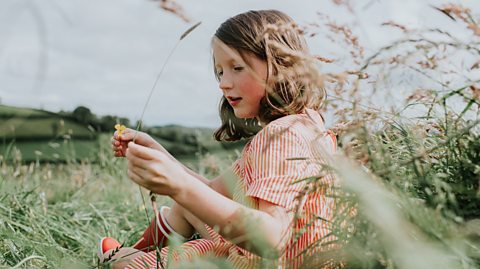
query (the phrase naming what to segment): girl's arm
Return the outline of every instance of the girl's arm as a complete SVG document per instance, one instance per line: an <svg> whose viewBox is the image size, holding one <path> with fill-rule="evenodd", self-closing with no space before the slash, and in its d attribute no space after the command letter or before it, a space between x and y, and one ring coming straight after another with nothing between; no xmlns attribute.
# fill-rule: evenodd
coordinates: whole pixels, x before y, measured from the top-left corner
<svg viewBox="0 0 480 269"><path fill-rule="evenodd" d="M259 210L249 208L226 197L192 175L186 172L179 162L171 160L165 153L135 144L129 143L126 155L128 162L128 176L138 184L156 193L169 196L184 208L211 227L219 227L222 235L236 244L262 256L269 255L273 252L277 253L284 248L289 229L289 223L292 218L282 207L260 200ZM229 178L225 176L219 178L215 183L220 185Z"/></svg>
<svg viewBox="0 0 480 269"><path fill-rule="evenodd" d="M217 226L221 235L243 248L261 256L265 256L278 255L284 248L289 238L289 233L290 223L293 217L292 213L287 213L286 209L282 207L264 200L259 200L259 210L249 208L222 195L195 179L190 179L188 184L177 193L171 196L176 202L207 224L211 227Z"/></svg>
<svg viewBox="0 0 480 269"><path fill-rule="evenodd" d="M135 140L135 143L152 149L158 150L166 154L171 160L179 163L184 168L186 172L199 180L205 184L213 187L224 195L228 195L227 190L222 182L223 180L223 176L220 176L212 181L196 173L183 164L177 160L159 143L148 134L144 132L138 131L128 128L126 128L119 137L117 130L114 134L111 140L113 152L116 157L125 157L126 151L128 147L128 143Z"/></svg>

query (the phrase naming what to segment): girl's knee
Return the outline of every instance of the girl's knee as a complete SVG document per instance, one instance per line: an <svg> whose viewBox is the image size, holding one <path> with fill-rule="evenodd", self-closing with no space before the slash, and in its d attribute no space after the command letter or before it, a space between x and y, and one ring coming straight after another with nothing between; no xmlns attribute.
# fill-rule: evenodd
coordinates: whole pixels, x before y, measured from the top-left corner
<svg viewBox="0 0 480 269"><path fill-rule="evenodd" d="M187 211L181 206L176 203L173 203L169 210L167 210L163 213L169 226L170 225L174 231L187 238L191 236L195 231L195 227L187 220L186 215Z"/></svg>
<svg viewBox="0 0 480 269"><path fill-rule="evenodd" d="M112 269L124 269L128 264L127 262L121 261L120 262L116 262L112 264Z"/></svg>
<svg viewBox="0 0 480 269"><path fill-rule="evenodd" d="M125 248L120 249L120 251L113 256L112 259L114 261L112 264L112 269L122 269L126 267L133 259L144 254L144 252L139 251L136 249L127 247Z"/></svg>
<svg viewBox="0 0 480 269"><path fill-rule="evenodd" d="M187 226L183 226L179 225L175 227L180 229L175 231L178 232L184 236L188 238L188 237L192 236L195 231L199 232L202 238L210 239L210 237L204 226L205 226L204 222L203 222L197 217L184 208L180 205L174 202L171 207L170 212L166 213L173 215L166 219L178 222L180 217L183 221L179 222L181 223L186 222ZM169 223L172 224L174 223Z"/></svg>
<svg viewBox="0 0 480 269"><path fill-rule="evenodd" d="M111 268L114 269L123 269L128 266L133 259L121 259L117 261L116 261L111 264Z"/></svg>

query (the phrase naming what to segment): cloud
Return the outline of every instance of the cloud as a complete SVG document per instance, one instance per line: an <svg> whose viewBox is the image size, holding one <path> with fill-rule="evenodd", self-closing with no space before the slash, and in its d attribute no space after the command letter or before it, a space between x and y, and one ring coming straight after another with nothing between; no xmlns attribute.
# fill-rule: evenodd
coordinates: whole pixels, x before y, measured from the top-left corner
<svg viewBox="0 0 480 269"><path fill-rule="evenodd" d="M158 2L142 0L66 1L53 0L49 1L35 0L28 1L2 0L0 4L0 97L4 104L43 108L54 111L72 110L79 105L88 106L93 112L101 115L114 114L134 120L138 119L152 85L163 63L180 36L189 26L174 15L165 12L158 7ZM218 125L217 106L220 94L212 72L210 48L210 40L219 24L229 17L247 10L272 8L285 11L301 24L318 21L317 10L326 13L336 20L359 25L363 41L375 46L382 45L395 36L378 26L389 14L399 20L419 24L419 14L423 14L427 4L411 0L401 4L392 4L399 1L377 1L368 9L352 15L344 8L333 5L331 1L303 0L299 1L283 0L254 0L236 1L213 0L209 1L179 1L193 21L203 21L202 25L182 41L174 53L161 79L145 115L145 124L152 125L171 123L213 127ZM311 39L312 51L328 57L330 53L343 53L338 45L321 40ZM365 1L353 2L361 5Z"/></svg>

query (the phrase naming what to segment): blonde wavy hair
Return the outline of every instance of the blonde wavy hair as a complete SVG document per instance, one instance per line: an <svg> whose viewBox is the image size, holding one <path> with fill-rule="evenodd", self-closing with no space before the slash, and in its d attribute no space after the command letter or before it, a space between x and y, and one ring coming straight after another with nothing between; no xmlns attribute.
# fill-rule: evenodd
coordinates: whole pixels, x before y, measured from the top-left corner
<svg viewBox="0 0 480 269"><path fill-rule="evenodd" d="M316 66L314 58L310 54L302 32L291 18L284 13L276 10L261 10L259 11L249 11L230 18L220 25L214 36L228 46L237 51L244 60L247 53L252 54L267 63L266 95L260 102L259 120L264 124L287 115L302 113L306 107L319 111L326 97L326 94ZM256 118L241 119L236 117L232 108L224 96L222 97L219 107L220 116L222 124L214 133L215 139L219 141L233 141L252 137L262 128ZM216 78L219 79L215 71Z"/></svg>

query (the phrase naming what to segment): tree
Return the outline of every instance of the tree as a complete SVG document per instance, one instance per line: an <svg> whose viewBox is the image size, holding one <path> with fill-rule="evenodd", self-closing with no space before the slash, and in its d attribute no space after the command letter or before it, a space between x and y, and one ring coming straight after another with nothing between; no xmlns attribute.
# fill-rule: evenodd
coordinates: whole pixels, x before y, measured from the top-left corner
<svg viewBox="0 0 480 269"><path fill-rule="evenodd" d="M92 123L95 117L91 112L89 108L82 106L78 106L78 107L74 109L72 113L72 117L76 120L81 123L88 124Z"/></svg>

